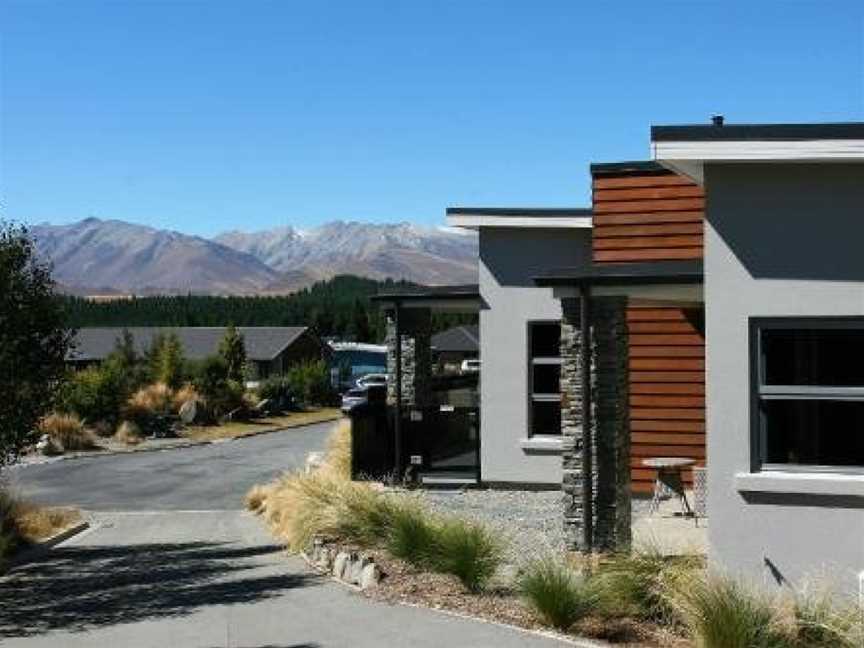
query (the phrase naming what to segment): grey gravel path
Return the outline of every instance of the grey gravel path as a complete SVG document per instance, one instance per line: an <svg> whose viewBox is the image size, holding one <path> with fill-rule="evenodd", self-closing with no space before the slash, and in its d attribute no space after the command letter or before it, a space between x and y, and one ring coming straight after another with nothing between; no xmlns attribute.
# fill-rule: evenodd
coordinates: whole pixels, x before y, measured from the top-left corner
<svg viewBox="0 0 864 648"><path fill-rule="evenodd" d="M558 491L532 491L477 489L455 491L439 490L418 491L417 495L436 511L455 514L485 523L500 533L506 541L507 551L505 558L508 563L518 566L531 559L562 551L565 547L565 539L562 514L562 493ZM647 502L643 500L633 500L633 518L637 519L647 514Z"/></svg>

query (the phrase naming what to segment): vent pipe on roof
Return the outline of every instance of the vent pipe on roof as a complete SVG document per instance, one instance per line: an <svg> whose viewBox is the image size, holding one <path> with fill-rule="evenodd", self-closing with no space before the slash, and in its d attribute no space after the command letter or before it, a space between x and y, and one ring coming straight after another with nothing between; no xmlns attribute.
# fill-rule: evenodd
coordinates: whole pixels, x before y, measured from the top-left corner
<svg viewBox="0 0 864 648"><path fill-rule="evenodd" d="M724 125L724 116L721 114L715 114L711 116L711 121L714 126L721 127Z"/></svg>

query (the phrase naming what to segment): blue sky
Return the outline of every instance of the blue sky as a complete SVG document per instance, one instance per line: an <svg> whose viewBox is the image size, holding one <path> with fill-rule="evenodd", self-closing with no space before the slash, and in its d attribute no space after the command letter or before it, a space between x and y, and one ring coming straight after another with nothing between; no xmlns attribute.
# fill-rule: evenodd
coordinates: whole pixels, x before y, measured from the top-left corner
<svg viewBox="0 0 864 648"><path fill-rule="evenodd" d="M577 206L589 201L588 163L646 158L650 124L706 122L711 112L723 112L729 122L864 120L864 4L859 1L591 2L498 1L348 2L57 2L0 0L0 217L32 222L69 222L90 216L116 218L208 236L226 229L259 229L288 224L303 227L334 219L441 224L446 205Z"/></svg>

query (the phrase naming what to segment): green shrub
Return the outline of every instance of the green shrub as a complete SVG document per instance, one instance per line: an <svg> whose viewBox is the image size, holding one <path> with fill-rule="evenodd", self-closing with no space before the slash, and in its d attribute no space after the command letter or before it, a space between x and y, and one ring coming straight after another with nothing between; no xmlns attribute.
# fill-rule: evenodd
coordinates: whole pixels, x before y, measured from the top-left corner
<svg viewBox="0 0 864 648"><path fill-rule="evenodd" d="M273 376L260 382L257 390L259 398L269 400L275 407L284 408L288 408L292 406L294 401L294 395L292 390L292 386L287 377L281 376Z"/></svg>
<svg viewBox="0 0 864 648"><path fill-rule="evenodd" d="M548 624L564 632L594 611L599 603L599 596L594 583L578 574L572 568L561 562L547 557L529 564L518 580L519 591L533 610Z"/></svg>
<svg viewBox="0 0 864 648"><path fill-rule="evenodd" d="M185 377L185 358L182 343L176 333L170 332L166 334L156 334L146 355L146 362L149 368L151 382L167 384L171 389L176 389L181 386Z"/></svg>
<svg viewBox="0 0 864 648"><path fill-rule="evenodd" d="M228 378L228 367L224 360L218 356L209 356L201 361L186 363L186 370L190 375L192 384L204 399L212 416L217 418L245 405L243 385Z"/></svg>
<svg viewBox="0 0 864 648"><path fill-rule="evenodd" d="M403 504L393 511L387 538L387 549L394 556L418 567L424 567L430 564L437 531L428 513L418 506L407 505Z"/></svg>
<svg viewBox="0 0 864 648"><path fill-rule="evenodd" d="M434 536L430 552L430 564L435 571L452 574L458 577L465 587L473 592L483 588L495 573L502 560L503 546L499 539L485 526L458 518L447 517L433 527Z"/></svg>
<svg viewBox="0 0 864 648"><path fill-rule="evenodd" d="M329 368L325 360L298 363L290 367L286 376L287 382L290 387L293 396L306 406L317 406L332 405L336 400L336 391L331 387Z"/></svg>
<svg viewBox="0 0 864 648"><path fill-rule="evenodd" d="M595 577L601 597L600 607L603 614L610 617L630 616L649 621L674 624L678 621L675 609L665 593L674 588L677 580L686 575L691 575L702 566L702 559L697 556L666 556L653 547L644 550L614 555L601 564Z"/></svg>
<svg viewBox="0 0 864 648"><path fill-rule="evenodd" d="M122 365L109 358L99 366L89 367L80 371L69 373L67 380L60 386L57 410L63 413L74 414L86 422L94 424L103 420L113 427L119 419L130 393L130 385Z"/></svg>
<svg viewBox="0 0 864 648"><path fill-rule="evenodd" d="M796 642L781 627L778 619L776 602L764 595L753 591L742 582L720 574L678 581L672 595L678 604L689 632L699 648L792 648Z"/></svg>

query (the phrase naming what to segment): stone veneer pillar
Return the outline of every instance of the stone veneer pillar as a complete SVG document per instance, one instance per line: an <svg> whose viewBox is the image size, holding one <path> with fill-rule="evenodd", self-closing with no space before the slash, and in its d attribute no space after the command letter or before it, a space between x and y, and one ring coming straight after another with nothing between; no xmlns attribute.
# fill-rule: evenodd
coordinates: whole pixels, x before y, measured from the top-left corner
<svg viewBox="0 0 864 648"><path fill-rule="evenodd" d="M581 373L583 362L591 361L592 409L592 439L593 495L594 549L602 551L628 548L631 540L630 450L628 365L628 337L626 317L626 298L610 297L593 298L591 312L592 348L588 354L582 349L580 329L580 297L562 298L561 348L562 436L562 481L565 533L568 544L575 549L583 550L582 526L585 514L582 503L582 460L585 452L582 421Z"/></svg>
<svg viewBox="0 0 864 648"><path fill-rule="evenodd" d="M431 363L431 310L424 308L411 308L400 311L400 322L402 349L402 405L427 405L430 399ZM394 312L388 310L386 323L387 370L390 379L387 386L387 405L396 405L396 333Z"/></svg>

